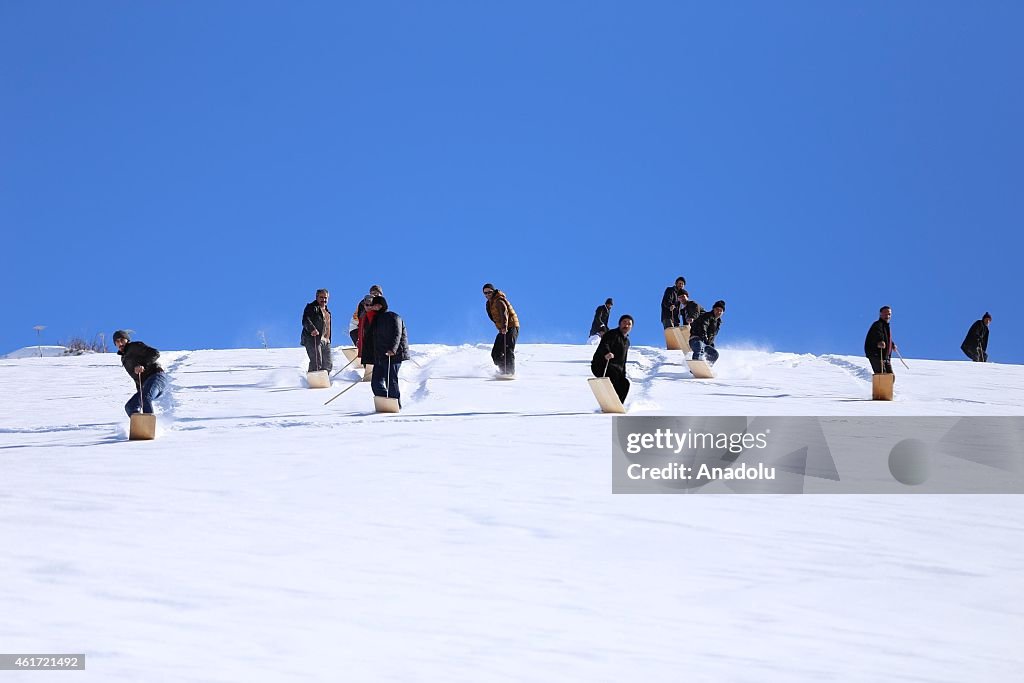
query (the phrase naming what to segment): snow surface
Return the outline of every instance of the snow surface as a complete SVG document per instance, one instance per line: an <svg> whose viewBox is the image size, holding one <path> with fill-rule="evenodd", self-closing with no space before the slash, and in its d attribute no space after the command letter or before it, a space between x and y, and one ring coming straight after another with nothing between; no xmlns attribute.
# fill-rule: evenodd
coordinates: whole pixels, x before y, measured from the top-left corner
<svg viewBox="0 0 1024 683"><path fill-rule="evenodd" d="M494 381L488 346L417 345L402 371L403 413L373 415L368 383L356 387L326 407L323 403L357 376L346 370L329 390L305 390L303 349L217 350L163 353L173 384L156 441L128 443L123 405L133 389L115 354L0 361L0 548L0 650L11 653L87 653L87 669L76 673L1 673L2 680L149 681L1018 681L1024 668L1024 501L1018 496L639 496L611 495L611 417L599 414L586 383L593 346L520 345L517 382ZM908 359L910 372L897 365L896 402L870 402L870 371L864 358L724 349L716 381L693 380L678 353L636 346L631 352L631 415L1024 415L1024 366Z"/></svg>
<svg viewBox="0 0 1024 683"><path fill-rule="evenodd" d="M20 348L0 357L0 359L17 359L64 356L68 351L67 347L60 345L39 345Z"/></svg>

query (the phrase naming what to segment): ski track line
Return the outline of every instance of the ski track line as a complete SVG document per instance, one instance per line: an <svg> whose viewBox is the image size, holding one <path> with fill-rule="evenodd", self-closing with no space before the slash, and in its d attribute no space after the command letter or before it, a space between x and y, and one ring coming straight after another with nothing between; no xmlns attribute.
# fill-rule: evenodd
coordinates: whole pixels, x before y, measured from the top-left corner
<svg viewBox="0 0 1024 683"><path fill-rule="evenodd" d="M653 347L638 347L635 352L648 363L637 363L638 367L643 370L645 374L641 378L634 380L640 387L639 398L651 401L650 394L654 382L660 374L661 368L668 362L667 353Z"/></svg>
<svg viewBox="0 0 1024 683"><path fill-rule="evenodd" d="M178 408L183 406L182 401L178 398L180 394L190 393L188 389L179 385L175 382L174 374L179 368L188 366L188 361L195 352L185 352L169 364L165 371L170 381L170 385L168 395L161 400L160 404L163 409L162 414L167 415L173 420L175 414Z"/></svg>
<svg viewBox="0 0 1024 683"><path fill-rule="evenodd" d="M823 361L841 369L854 378L871 384L873 374L872 370L866 369L859 365L839 357L827 354L818 357Z"/></svg>

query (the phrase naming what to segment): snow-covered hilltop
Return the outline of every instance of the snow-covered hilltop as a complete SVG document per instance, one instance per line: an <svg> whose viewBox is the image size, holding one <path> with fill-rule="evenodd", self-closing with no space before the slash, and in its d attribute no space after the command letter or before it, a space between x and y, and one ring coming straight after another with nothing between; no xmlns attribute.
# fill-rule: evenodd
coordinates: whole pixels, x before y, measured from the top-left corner
<svg viewBox="0 0 1024 683"><path fill-rule="evenodd" d="M6 652L87 654L87 670L70 676L95 681L522 680L741 681L1013 680L1024 664L1016 637L1024 628L1019 575L1024 566L1024 500L1011 496L615 496L611 493L611 417L599 414L587 384L592 346L521 344L517 381L494 381L488 346L415 345L402 370L403 413L376 416L367 383L326 406L322 404L358 376L345 370L330 390L305 390L303 349L181 351L162 353L173 386L156 441L128 443L123 405L134 389L115 354L0 361L0 448L4 477L0 492L0 636ZM680 353L638 346L630 351L631 415L1024 415L1024 366L907 359L910 371L897 364L896 401L871 402L869 366L864 358L724 349L715 381L692 380Z"/></svg>
<svg viewBox="0 0 1024 683"><path fill-rule="evenodd" d="M56 357L68 355L72 355L68 348L62 345L40 345L25 347L12 351L4 355L0 355L0 360L10 359L8 360L31 358L37 358ZM82 355L81 352L73 355Z"/></svg>

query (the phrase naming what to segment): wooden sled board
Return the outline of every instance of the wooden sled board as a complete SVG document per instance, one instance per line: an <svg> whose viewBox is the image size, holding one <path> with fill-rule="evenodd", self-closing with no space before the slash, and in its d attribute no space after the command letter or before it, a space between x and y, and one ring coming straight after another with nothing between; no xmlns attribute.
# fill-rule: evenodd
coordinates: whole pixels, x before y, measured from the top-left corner
<svg viewBox="0 0 1024 683"><path fill-rule="evenodd" d="M664 329L666 342L666 346L668 350L680 350L685 352L688 348L688 327L684 336L683 328L679 327L670 327Z"/></svg>
<svg viewBox="0 0 1024 683"><path fill-rule="evenodd" d="M872 400L881 400L892 401L894 393L894 373L880 373L872 375Z"/></svg>
<svg viewBox="0 0 1024 683"><path fill-rule="evenodd" d="M310 389L315 389L330 388L330 380L329 373L325 370L307 372L307 381Z"/></svg>
<svg viewBox="0 0 1024 683"><path fill-rule="evenodd" d="M130 423L129 440L151 440L155 439L156 433L156 418L155 414L135 413L130 416Z"/></svg>
<svg viewBox="0 0 1024 683"><path fill-rule="evenodd" d="M367 382L371 381L372 377L372 373L373 365L366 365L364 368L364 375L362 379L363 382Z"/></svg>
<svg viewBox="0 0 1024 683"><path fill-rule="evenodd" d="M356 347L343 347L341 350L345 357L347 363L352 363L353 368L357 370L361 369L364 367L357 355L358 353Z"/></svg>
<svg viewBox="0 0 1024 683"><path fill-rule="evenodd" d="M400 409L398 399L378 396L374 396L374 401L375 411L378 413L399 413Z"/></svg>
<svg viewBox="0 0 1024 683"><path fill-rule="evenodd" d="M515 374L507 374L497 373L493 379L499 380L506 381L517 379Z"/></svg>
<svg viewBox="0 0 1024 683"><path fill-rule="evenodd" d="M686 360L687 364L691 372L695 378L704 379L713 379L715 375L710 365L705 360Z"/></svg>
<svg viewBox="0 0 1024 683"><path fill-rule="evenodd" d="M589 378L588 383L603 412L608 413L625 414L626 410L619 399L609 378L605 377L599 378Z"/></svg>

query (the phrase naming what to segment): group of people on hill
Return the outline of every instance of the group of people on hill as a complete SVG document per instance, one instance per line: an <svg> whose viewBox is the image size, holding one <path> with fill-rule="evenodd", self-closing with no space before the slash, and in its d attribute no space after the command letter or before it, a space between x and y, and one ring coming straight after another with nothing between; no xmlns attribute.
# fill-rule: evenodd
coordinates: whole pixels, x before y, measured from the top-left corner
<svg viewBox="0 0 1024 683"><path fill-rule="evenodd" d="M719 359L719 353L715 346L715 339L720 329L726 306L724 300L719 300L712 304L711 310L706 310L695 301L691 300L685 287L687 282L683 276L678 276L673 286L666 288L661 301L661 319L664 328L677 327L689 327L689 343L693 360L706 360L711 366Z"/></svg>
<svg viewBox="0 0 1024 683"><path fill-rule="evenodd" d="M864 352L875 374L894 374L891 361L891 357L894 352L899 354L898 347L893 340L890 324L892 317L892 307L885 305L879 309L879 318L869 327L864 344ZM985 312L981 318L973 323L961 345L961 349L969 359L975 362L988 362L987 348L989 337L989 326L993 318L989 312Z"/></svg>
<svg viewBox="0 0 1024 683"><path fill-rule="evenodd" d="M665 289L661 302L661 320L664 328L689 327L689 344L694 360L705 360L712 366L719 358L719 353L714 344L721 326L726 306L723 300L716 301L709 312L689 297L684 276L678 276L673 285ZM614 303L610 297L604 303L596 308L589 333L592 341L597 338L597 347L592 359L591 370L595 377L609 377L622 403L626 398L630 387L625 368L630 343L628 336L635 322L631 315L620 316L618 328L609 330L610 313ZM899 349L893 341L889 322L892 317L892 308L884 305L879 312L879 319L870 326L864 344L864 351L874 373L892 373L891 355ZM986 311L982 317L973 323L960 348L974 362L988 362L987 349L992 315Z"/></svg>
<svg viewBox="0 0 1024 683"><path fill-rule="evenodd" d="M398 377L402 362L409 360L408 334L403 318L389 309L381 286L373 285L359 301L349 321L348 333L364 364L372 366L371 389L374 395L400 399ZM705 360L712 365L720 358L715 343L726 307L724 300L717 300L708 311L689 298L685 278L681 276L664 292L661 302L661 320L664 328L688 326L690 332L689 345L695 360ZM591 370L595 377L608 377L621 401L625 402L630 386L625 370L634 320L629 314L619 316L617 327L609 329L610 313L614 303L611 297L595 310L590 332L591 337L597 337L597 346L591 362ZM153 412L153 402L168 391L168 379L159 362L159 351L139 341L132 341L127 331L117 329L112 337L124 367L139 389L125 405L127 414ZM485 299L485 311L498 331L490 354L500 376L515 376L515 350L520 328L519 318L506 294L489 282L481 288ZM328 289L319 289L303 310L300 343L307 351L309 371L332 370L332 315L328 305ZM892 373L891 355L899 350L892 338L890 323L893 308L884 305L865 337L864 351L874 373ZM987 312L970 327L961 347L966 356L976 362L986 362L991 314Z"/></svg>
<svg viewBox="0 0 1024 683"><path fill-rule="evenodd" d="M706 360L711 366L719 359L719 353L715 347L715 340L720 329L726 305L723 300L716 301L708 312L696 302L689 299L685 278L680 275L673 285L665 289L661 302L661 320L664 328L688 326L690 334L689 344L694 360ZM618 327L609 331L608 326L613 299L608 297L603 305L596 308L590 331L591 337L600 337L591 364L592 373L597 377L608 377L621 401L625 401L630 386L625 368L629 345L628 335L634 324L634 319L628 314L620 317Z"/></svg>
<svg viewBox="0 0 1024 683"><path fill-rule="evenodd" d="M374 395L398 399L400 407L401 401L398 377L402 362L409 359L408 335L404 320L396 313L389 310L387 301L380 286L374 284L358 302L349 322L349 335L357 350L357 355L365 365L371 366L371 390ZM331 355L332 315L328 306L329 294L328 289L318 289L314 300L306 305L303 311L300 343L306 350L309 361L308 371L325 370L329 373L333 368Z"/></svg>

